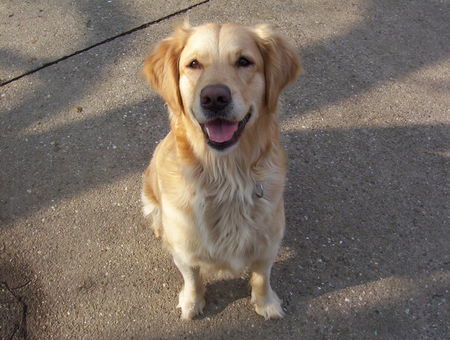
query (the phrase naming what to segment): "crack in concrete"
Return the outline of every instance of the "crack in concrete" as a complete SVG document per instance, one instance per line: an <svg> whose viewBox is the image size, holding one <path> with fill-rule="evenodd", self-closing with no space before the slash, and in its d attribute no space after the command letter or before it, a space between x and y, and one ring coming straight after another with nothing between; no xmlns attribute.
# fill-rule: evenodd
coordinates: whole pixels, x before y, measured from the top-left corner
<svg viewBox="0 0 450 340"><path fill-rule="evenodd" d="M9 340L16 339L16 335L19 331L18 337L23 339L27 339L28 338L27 329L27 318L28 305L23 301L21 297L16 295L13 291L22 288L28 285L32 281L29 281L24 284L18 287L14 288L10 288L8 284L5 282L0 282L0 284L4 286L7 291L13 296L22 307L22 311L21 320L20 324L16 326Z"/></svg>
<svg viewBox="0 0 450 340"><path fill-rule="evenodd" d="M11 291L17 290L25 287L29 285L32 281L30 280L21 285L13 288L10 288Z"/></svg>
<svg viewBox="0 0 450 340"><path fill-rule="evenodd" d="M185 8L160 18L152 21L133 28L124 32L118 34L87 47L52 61L44 64L32 70L26 72L20 75L6 81L0 83L0 87L4 86L20 79L26 76L30 75L50 66L54 65L60 62L77 55L109 42L121 37L128 35L140 30L145 29L152 25L157 24L178 15L185 13L190 10L206 3L210 2L210 0L205 0L203 1Z"/></svg>

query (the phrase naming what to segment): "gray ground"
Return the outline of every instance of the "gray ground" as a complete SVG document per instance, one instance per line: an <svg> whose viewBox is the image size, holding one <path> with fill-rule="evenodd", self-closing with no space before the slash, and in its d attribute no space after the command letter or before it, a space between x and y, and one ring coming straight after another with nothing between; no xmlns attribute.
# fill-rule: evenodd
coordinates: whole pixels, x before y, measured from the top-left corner
<svg viewBox="0 0 450 340"><path fill-rule="evenodd" d="M25 2L0 0L0 299L0 339L94 338L98 339L155 338L205 338L404 339L448 339L450 335L450 253L448 185L450 82L450 4L446 1L305 0L301 1L118 1L45 1ZM188 16L193 24L211 21L249 23L270 22L293 41L302 57L306 74L287 90L283 99L282 130L290 166L286 193L287 233L273 272L273 286L283 300L287 317L278 321L263 321L250 306L248 285L245 279L209 283L205 315L191 322L182 322L175 307L182 278L141 216L139 198L141 175L157 142L167 133L167 114L163 103L148 87L139 71L152 45L170 32L173 24Z"/></svg>

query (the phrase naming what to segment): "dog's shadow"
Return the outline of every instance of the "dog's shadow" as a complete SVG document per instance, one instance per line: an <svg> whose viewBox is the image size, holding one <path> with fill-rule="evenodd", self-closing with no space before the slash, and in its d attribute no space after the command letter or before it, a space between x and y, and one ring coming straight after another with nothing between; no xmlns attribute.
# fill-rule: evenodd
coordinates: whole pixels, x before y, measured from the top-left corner
<svg viewBox="0 0 450 340"><path fill-rule="evenodd" d="M250 293L249 278L237 278L235 279L230 279L214 281L207 284L205 296L206 304L202 315L200 315L199 319L207 318L220 313L237 301L243 298L248 298L250 304Z"/></svg>

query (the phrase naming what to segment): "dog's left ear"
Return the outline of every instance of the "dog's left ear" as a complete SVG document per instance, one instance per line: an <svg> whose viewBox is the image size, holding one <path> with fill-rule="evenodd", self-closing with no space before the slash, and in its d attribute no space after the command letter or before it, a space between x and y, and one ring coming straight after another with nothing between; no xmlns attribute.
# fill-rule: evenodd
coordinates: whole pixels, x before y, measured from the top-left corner
<svg viewBox="0 0 450 340"><path fill-rule="evenodd" d="M266 104L270 113L274 113L277 109L278 99L281 92L289 83L293 82L302 71L300 60L297 52L294 47L289 44L285 39L278 34L274 32L272 28L268 25L258 25L252 28L257 37L257 43L263 57L264 62L265 84L265 96Z"/></svg>
<svg viewBox="0 0 450 340"><path fill-rule="evenodd" d="M146 59L144 65L143 71L153 88L164 98L170 109L175 114L180 114L183 110L183 106L179 86L179 70L178 68L179 58L190 32L190 26L187 22L176 28L172 34L157 45Z"/></svg>

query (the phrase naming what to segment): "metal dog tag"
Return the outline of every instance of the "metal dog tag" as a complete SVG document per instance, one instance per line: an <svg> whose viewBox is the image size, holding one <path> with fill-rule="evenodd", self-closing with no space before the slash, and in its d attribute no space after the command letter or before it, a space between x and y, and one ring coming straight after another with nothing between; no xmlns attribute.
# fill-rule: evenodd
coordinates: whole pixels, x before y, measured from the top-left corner
<svg viewBox="0 0 450 340"><path fill-rule="evenodd" d="M255 186L255 194L258 198L262 198L264 194L263 185L258 183Z"/></svg>

